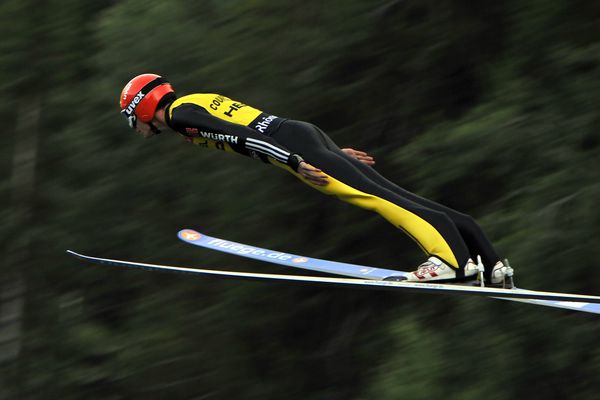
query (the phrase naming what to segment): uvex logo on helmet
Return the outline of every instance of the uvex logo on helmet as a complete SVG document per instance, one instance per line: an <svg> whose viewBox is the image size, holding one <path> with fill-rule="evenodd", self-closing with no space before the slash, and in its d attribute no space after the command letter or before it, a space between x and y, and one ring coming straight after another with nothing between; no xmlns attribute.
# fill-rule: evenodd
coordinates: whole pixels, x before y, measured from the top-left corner
<svg viewBox="0 0 600 400"><path fill-rule="evenodd" d="M135 127L135 121L138 119L143 122L147 123L152 121L158 105L162 98L174 92L173 88L167 80L156 74L143 74L135 77L125 85L120 97L120 104L121 112L129 121L130 127Z"/></svg>
<svg viewBox="0 0 600 400"><path fill-rule="evenodd" d="M131 101L127 107L123 111L128 115L132 115L134 112L137 106L143 98L144 97L144 93L140 92L136 94L136 95Z"/></svg>

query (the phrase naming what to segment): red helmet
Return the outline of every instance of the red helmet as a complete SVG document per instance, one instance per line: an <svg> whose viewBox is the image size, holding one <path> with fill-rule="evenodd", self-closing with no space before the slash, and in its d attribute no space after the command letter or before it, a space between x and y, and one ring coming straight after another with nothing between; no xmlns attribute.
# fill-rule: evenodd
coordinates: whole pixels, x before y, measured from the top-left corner
<svg viewBox="0 0 600 400"><path fill-rule="evenodd" d="M174 92L173 88L167 80L156 74L143 74L135 77L129 81L122 91L120 97L120 103L121 113L128 119L130 127L134 128L137 119L147 123L152 121L158 105L162 98L167 95Z"/></svg>

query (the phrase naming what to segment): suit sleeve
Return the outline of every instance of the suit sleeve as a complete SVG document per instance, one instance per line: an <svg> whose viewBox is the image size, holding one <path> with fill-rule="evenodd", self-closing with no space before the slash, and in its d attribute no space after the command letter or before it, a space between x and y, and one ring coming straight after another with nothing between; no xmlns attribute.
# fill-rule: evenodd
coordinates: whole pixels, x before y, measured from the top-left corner
<svg viewBox="0 0 600 400"><path fill-rule="evenodd" d="M296 172L299 165L303 160L301 156L291 152L271 138L243 125L235 124L215 117L211 115L203 108L197 105L187 103L176 107L172 111L172 116L169 125L174 129L184 134L186 128L194 127L200 130L204 133L219 135L225 135L226 141L243 147L247 152L255 152L263 156L272 158L291 167Z"/></svg>

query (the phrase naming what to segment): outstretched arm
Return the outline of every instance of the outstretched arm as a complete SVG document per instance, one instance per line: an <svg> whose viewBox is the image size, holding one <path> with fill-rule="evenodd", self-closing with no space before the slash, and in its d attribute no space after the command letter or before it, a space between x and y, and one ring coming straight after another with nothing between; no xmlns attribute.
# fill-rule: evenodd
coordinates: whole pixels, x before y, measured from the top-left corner
<svg viewBox="0 0 600 400"><path fill-rule="evenodd" d="M197 134L205 138L226 143L237 152L250 156L258 154L265 163L268 157L289 166L295 171L298 171L299 163L303 160L301 156L288 150L269 136L260 133L246 126L229 122L213 116L200 106L190 103L185 103L175 108L172 112L170 127L186 136L187 129L194 128Z"/></svg>
<svg viewBox="0 0 600 400"><path fill-rule="evenodd" d="M375 162L374 158L365 152L352 149L353 148L343 148L342 151L349 156L354 158L364 163L365 164L370 166L375 164Z"/></svg>

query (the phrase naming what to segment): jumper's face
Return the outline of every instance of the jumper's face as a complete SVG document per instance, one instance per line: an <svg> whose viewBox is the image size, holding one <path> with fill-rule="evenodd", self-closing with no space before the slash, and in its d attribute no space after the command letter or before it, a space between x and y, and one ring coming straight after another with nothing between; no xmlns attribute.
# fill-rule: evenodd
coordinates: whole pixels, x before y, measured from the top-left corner
<svg viewBox="0 0 600 400"><path fill-rule="evenodd" d="M156 135L156 132L154 132L149 124L138 120L136 123L135 129L137 133L141 134L146 139Z"/></svg>

